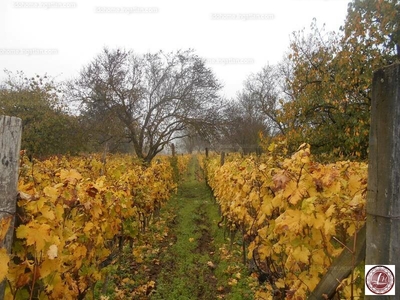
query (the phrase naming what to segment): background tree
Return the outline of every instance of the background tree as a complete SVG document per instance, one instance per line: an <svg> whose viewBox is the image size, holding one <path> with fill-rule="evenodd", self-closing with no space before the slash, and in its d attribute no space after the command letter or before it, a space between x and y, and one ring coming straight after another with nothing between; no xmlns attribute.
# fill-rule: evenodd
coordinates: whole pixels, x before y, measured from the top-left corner
<svg viewBox="0 0 400 300"><path fill-rule="evenodd" d="M215 139L216 135L214 131L210 134L201 134L194 128L189 128L187 132L187 135L183 138L181 140L178 146L181 150L182 151L191 154L195 151L201 152L200 151L205 151L205 148L210 148L212 144L215 144Z"/></svg>
<svg viewBox="0 0 400 300"><path fill-rule="evenodd" d="M338 34L328 33L318 28L315 21L312 25L312 34L307 34L303 31L295 33L291 42L291 50L288 56L288 61L291 65L291 74L286 77L286 88L285 92L290 101L286 102L283 108L283 119L290 120L287 124L287 138L292 150L305 141L311 144L315 153L331 152L338 147L342 147L343 141L340 137L344 120L347 121L344 110L339 106L348 101L340 86L343 79L340 75L340 70L336 67L334 59L337 55L340 44Z"/></svg>
<svg viewBox="0 0 400 300"><path fill-rule="evenodd" d="M132 146L125 130L125 126L114 112L113 110L110 110L105 107L97 106L99 107L91 107L90 109L82 108L80 114L80 118L83 120L82 125L82 129L85 131L87 139L88 147L91 151L102 152L100 151L113 152L119 152L128 153L133 151Z"/></svg>
<svg viewBox="0 0 400 300"><path fill-rule="evenodd" d="M221 87L211 70L206 67L203 60L196 55L191 50L172 53L159 52L155 54L136 55L130 51L105 49L91 63L82 69L79 78L70 82L69 87L71 99L80 101L85 115L104 113L110 114L124 126L125 137L132 143L137 156L145 161L149 162L172 141L186 136L188 127L196 128L200 132L206 127L214 128L217 116L216 108L219 104L218 92Z"/></svg>
<svg viewBox="0 0 400 300"><path fill-rule="evenodd" d="M245 91L238 93L236 98L227 104L224 111L224 120L222 132L222 137L219 141L219 147L221 150L232 151L240 151L247 154L260 151L259 144L259 133L267 134L270 131L262 112L258 109L257 102Z"/></svg>
<svg viewBox="0 0 400 300"><path fill-rule="evenodd" d="M56 154L75 154L85 148L83 134L80 123L78 118L69 114L66 106L62 104L59 85L46 76L41 77L37 75L28 79L21 71L16 74L6 71L7 77L0 85L0 114L21 117L23 124L23 128L21 149L27 150L29 156L46 156Z"/></svg>
<svg viewBox="0 0 400 300"><path fill-rule="evenodd" d="M257 118L263 121L265 127L269 127L271 131L271 134L278 135L285 135L287 127L286 120L281 118L281 110L284 99L282 93L282 86L284 83L283 78L283 74L277 66L266 65L258 73L252 74L247 78L244 84L244 87L239 97L243 107L247 107L247 111L252 110L258 113Z"/></svg>
<svg viewBox="0 0 400 300"><path fill-rule="evenodd" d="M381 56L385 64L390 64L400 59L400 3L396 0L353 0L349 5L345 24L342 30L344 33L343 43L347 43L351 46L359 46L351 48L367 56L368 59L376 59L376 57Z"/></svg>
<svg viewBox="0 0 400 300"><path fill-rule="evenodd" d="M315 19L311 26L311 34L307 34L303 31L294 33L287 60L289 72L286 77L286 87L285 91L290 101L285 102L282 112L282 118L288 120L288 128L286 136L293 149L302 142L306 141L312 145L314 153L323 153L338 156L343 156L354 159L366 159L368 148L372 77L373 71L381 67L394 62L399 54L399 4L395 1L363 1L355 0L349 4L347 20L339 33L327 32L317 27Z"/></svg>

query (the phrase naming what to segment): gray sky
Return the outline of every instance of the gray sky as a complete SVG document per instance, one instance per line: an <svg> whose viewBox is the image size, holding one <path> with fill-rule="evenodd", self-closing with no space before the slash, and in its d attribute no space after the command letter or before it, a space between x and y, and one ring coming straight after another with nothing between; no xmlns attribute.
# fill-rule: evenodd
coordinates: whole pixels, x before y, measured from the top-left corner
<svg viewBox="0 0 400 300"><path fill-rule="evenodd" d="M105 1L84 0L58 1L22 1L0 0L0 68L13 71L22 70L28 76L48 74L61 80L77 76L82 66L88 63L101 51L104 46L125 48L138 53L155 52L159 50L168 51L191 48L195 50L197 54L206 59L220 81L224 84L223 95L233 97L242 87L243 81L253 72L257 72L265 65L278 63L288 49L291 32L304 28L308 28L315 16L319 25L325 24L328 30L338 31L339 27L344 24L348 0L251 0L243 1L213 0L193 1L189 0ZM5 78L1 71L0 78Z"/></svg>

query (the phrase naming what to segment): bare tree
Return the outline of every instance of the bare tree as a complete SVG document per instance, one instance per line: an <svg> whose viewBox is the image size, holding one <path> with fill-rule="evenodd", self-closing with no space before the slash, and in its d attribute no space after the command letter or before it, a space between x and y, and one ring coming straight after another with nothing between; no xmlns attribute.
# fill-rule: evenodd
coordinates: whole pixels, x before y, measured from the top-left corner
<svg viewBox="0 0 400 300"><path fill-rule="evenodd" d="M285 124L279 119L280 109L281 109L279 100L282 99L280 93L281 93L282 77L277 67L268 65L263 67L261 71L255 74L250 75L244 84L244 87L242 93L242 99L248 98L247 102L251 102L259 110L266 116L270 127L274 128L282 134L285 134Z"/></svg>
<svg viewBox="0 0 400 300"><path fill-rule="evenodd" d="M222 137L220 141L221 144L219 148L226 151L230 150L237 151L240 149L246 154L259 151L259 133L269 134L269 125L263 113L259 110L258 103L244 90L241 92L237 93L236 99L229 102L226 106L224 112L224 123L222 127Z"/></svg>
<svg viewBox="0 0 400 300"><path fill-rule="evenodd" d="M81 101L83 110L87 113L91 111L99 112L103 110L112 111L115 116L124 126L127 137L132 142L137 156L145 161L149 162L172 141L186 136L189 126L201 132L206 127L214 127L218 116L216 109L219 105L218 91L221 87L211 70L206 67L204 61L196 55L191 50L168 53L159 52L155 54L135 55L132 51L104 49L89 65L83 68L78 79L72 81L69 86L70 94L74 100Z"/></svg>

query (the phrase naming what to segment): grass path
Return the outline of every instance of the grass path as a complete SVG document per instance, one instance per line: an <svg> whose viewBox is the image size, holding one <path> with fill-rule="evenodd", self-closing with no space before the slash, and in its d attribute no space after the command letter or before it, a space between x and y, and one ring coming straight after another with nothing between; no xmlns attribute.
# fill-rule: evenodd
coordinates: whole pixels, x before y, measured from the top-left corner
<svg viewBox="0 0 400 300"><path fill-rule="evenodd" d="M217 208L213 202L210 191L205 183L198 165L196 161L192 160L189 167L188 175L180 185L178 190L178 194L171 199L166 209L172 210L176 214L173 231L176 237L176 241L169 249L161 259L161 263L163 268L158 279L156 292L151 299L215 299L215 296L218 292L218 281L214 273L215 269L214 257L215 253L215 245L212 237L216 229L214 227L215 220L219 218Z"/></svg>
<svg viewBox="0 0 400 300"><path fill-rule="evenodd" d="M156 282L157 287L151 299L175 300L180 299L249 299L235 282L235 290L228 283L235 274L230 274L238 267L227 260L228 255L226 250L223 230L217 226L220 219L218 207L213 198L211 192L207 186L197 161L194 157L189 166L188 175L180 185L178 189L178 194L171 199L165 209L175 213L171 228L174 236L174 244L159 258L162 268Z"/></svg>

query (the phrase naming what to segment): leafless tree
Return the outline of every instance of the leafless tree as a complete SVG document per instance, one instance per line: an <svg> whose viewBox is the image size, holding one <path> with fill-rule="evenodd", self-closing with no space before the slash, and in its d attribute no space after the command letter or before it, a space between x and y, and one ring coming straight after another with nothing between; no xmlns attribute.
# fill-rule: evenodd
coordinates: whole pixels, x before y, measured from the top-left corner
<svg viewBox="0 0 400 300"><path fill-rule="evenodd" d="M270 127L276 129L280 134L285 134L285 126L282 122L279 117L281 106L280 100L282 100L281 94L282 78L281 70L274 66L268 65L263 67L261 71L255 74L251 74L244 83L244 87L242 93L242 99L248 98L247 102L251 102L255 107L265 115Z"/></svg>
<svg viewBox="0 0 400 300"><path fill-rule="evenodd" d="M223 136L220 142L221 144L219 148L226 151L237 151L239 150L246 154L259 151L259 133L268 134L269 132L269 127L262 112L259 110L257 102L250 95L244 91L238 92L236 98L226 105L224 112L224 123L222 128Z"/></svg>
<svg viewBox="0 0 400 300"><path fill-rule="evenodd" d="M83 68L78 78L70 82L69 87L71 99L82 102L82 109L85 113L106 111L110 112L123 124L126 136L132 143L137 156L148 163L172 141L186 136L189 127L200 132L204 132L215 127L218 116L217 107L221 104L217 93L221 87L211 70L205 66L205 62L191 50L168 53L159 52L154 54L137 55L132 52L118 49L112 50L105 48L90 64Z"/></svg>

